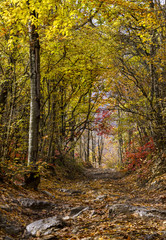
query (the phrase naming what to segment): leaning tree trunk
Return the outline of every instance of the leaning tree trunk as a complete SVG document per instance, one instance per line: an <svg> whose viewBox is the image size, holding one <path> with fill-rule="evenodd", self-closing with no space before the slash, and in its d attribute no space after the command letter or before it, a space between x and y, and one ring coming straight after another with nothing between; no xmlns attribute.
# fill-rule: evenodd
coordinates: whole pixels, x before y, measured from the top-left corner
<svg viewBox="0 0 166 240"><path fill-rule="evenodd" d="M28 160L28 165L35 165L36 162L38 157L38 138L39 130L40 110L40 56L39 52L40 50L39 37L35 27L32 23L29 27L30 37L30 68L31 92L30 113L29 135L29 139Z"/></svg>

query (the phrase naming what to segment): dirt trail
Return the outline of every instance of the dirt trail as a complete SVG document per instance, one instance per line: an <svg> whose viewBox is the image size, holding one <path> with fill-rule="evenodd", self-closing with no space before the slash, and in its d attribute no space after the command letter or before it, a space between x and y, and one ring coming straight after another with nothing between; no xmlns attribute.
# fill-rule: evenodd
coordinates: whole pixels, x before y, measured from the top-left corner
<svg viewBox="0 0 166 240"><path fill-rule="evenodd" d="M149 209L156 209L160 212L166 210L166 194L164 184L158 189L156 185L149 188L140 188L135 181L135 175L122 176L123 174L110 169L105 170L91 169L85 171L85 177L81 180L69 180L57 182L57 179L43 179L38 192L27 190L17 190L6 187L3 193L3 200L0 196L0 205L8 204L13 211L3 210L3 214L19 222L25 226L35 221L43 218L52 217L56 215L61 216L67 224L64 228L56 230L54 234L46 235L48 236L28 237L27 239L50 240L57 239L61 240L65 239L72 240L100 240L107 239L118 240L122 239L133 240L166 240L166 217L165 212L159 216L150 214L149 216L140 215L140 211L130 211L130 207L135 208L139 207ZM28 198L48 201L54 204L53 208L49 210L45 209L38 211L19 206L18 203L20 198ZM21 237L15 237L10 239L25 240L24 233ZM120 207L112 209L115 205ZM120 210L125 206L125 210ZM1 234L3 240L5 236Z"/></svg>
<svg viewBox="0 0 166 240"><path fill-rule="evenodd" d="M164 218L149 216L151 217L141 217L137 213L131 214L116 211L118 213L109 217L109 211L110 207L116 204L120 204L130 206L146 207L148 209L166 210L165 197L165 192L164 187L159 190L144 188L139 188L132 175L123 177L123 173L110 169L103 170L99 169L90 169L85 171L85 175L89 178L86 180L71 182L66 182L63 186L63 191L59 192L56 188L56 193L52 191L57 196L57 198L66 208L62 214L66 216L70 225L57 233L57 239L68 239L72 240L76 239L89 240L96 240L109 239L116 240L120 239L137 240L155 240L159 239L162 240L166 239L166 214ZM71 208L83 206L87 209L75 218L69 217L70 215Z"/></svg>
<svg viewBox="0 0 166 240"><path fill-rule="evenodd" d="M85 176L90 179L119 179L125 176L125 173L123 172L118 171L115 169L110 169L112 168L107 169L93 168L89 168L91 169L86 169L84 172Z"/></svg>

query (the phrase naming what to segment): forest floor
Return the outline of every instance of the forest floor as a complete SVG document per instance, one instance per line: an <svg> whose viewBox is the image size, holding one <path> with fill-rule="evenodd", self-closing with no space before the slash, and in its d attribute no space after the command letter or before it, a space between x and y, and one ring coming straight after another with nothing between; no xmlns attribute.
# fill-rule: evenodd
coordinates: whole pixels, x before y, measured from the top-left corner
<svg viewBox="0 0 166 240"><path fill-rule="evenodd" d="M80 176L79 180L71 180L65 179L57 181L57 177L43 178L38 191L34 191L20 187L13 187L9 184L5 183L0 183L0 239L8 240L17 239L21 240L28 239L57 239L61 240L65 239L72 240L98 240L107 239L118 240L122 239L133 240L166 240L166 174L159 177L152 183L145 186L139 186L135 174L123 176L123 174L110 169L105 170L93 169L89 169L84 172L84 176ZM25 233L25 227L29 224L37 220L55 216L55 215L63 218L66 224L62 229L59 229L52 234L47 236L27 236ZM28 199L32 199L51 202L55 206L49 209L44 209L37 210L20 205L20 199ZM15 222L21 226L23 230L12 233L11 226L3 228L2 220L4 217ZM142 211L128 211L128 207L144 208L151 211L157 214L144 215ZM127 210L120 210L121 206L123 207L127 206ZM120 207L116 209L115 205ZM114 210L110 211L111 207Z"/></svg>

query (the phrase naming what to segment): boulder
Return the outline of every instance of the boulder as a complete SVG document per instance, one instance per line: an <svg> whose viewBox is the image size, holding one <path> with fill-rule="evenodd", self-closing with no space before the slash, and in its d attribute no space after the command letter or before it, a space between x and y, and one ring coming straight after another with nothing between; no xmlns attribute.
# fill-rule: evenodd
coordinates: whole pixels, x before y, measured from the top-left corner
<svg viewBox="0 0 166 240"><path fill-rule="evenodd" d="M126 215L131 214L136 210L135 207L125 204L116 204L112 205L109 209L109 216L110 218L122 213Z"/></svg>
<svg viewBox="0 0 166 240"><path fill-rule="evenodd" d="M139 216L142 217L151 217L163 219L166 219L166 210L162 210L154 209L150 208L152 209L148 209L144 207L137 207L134 213L134 214Z"/></svg>
<svg viewBox="0 0 166 240"><path fill-rule="evenodd" d="M32 223L26 226L26 229L27 233L33 236L43 236L51 234L57 231L57 230L62 228L66 226L66 223L60 217L56 216L52 217L51 217L39 220Z"/></svg>
<svg viewBox="0 0 166 240"><path fill-rule="evenodd" d="M117 215L122 214L120 213L127 215L127 216L132 214L137 217L151 217L163 219L166 219L166 210L160 210L151 208L151 209L144 207L134 206L126 204L113 204L109 209L109 217L112 218L116 216Z"/></svg>
<svg viewBox="0 0 166 240"><path fill-rule="evenodd" d="M22 207L29 208L34 210L38 210L52 208L54 204L52 202L46 201L37 200L28 198L22 198L18 200L20 201L19 202Z"/></svg>

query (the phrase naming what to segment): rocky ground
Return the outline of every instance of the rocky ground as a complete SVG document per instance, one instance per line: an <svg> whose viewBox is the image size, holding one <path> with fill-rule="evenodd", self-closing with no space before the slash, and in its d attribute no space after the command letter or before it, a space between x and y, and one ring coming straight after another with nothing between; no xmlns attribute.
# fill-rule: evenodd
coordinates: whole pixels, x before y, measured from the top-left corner
<svg viewBox="0 0 166 240"><path fill-rule="evenodd" d="M166 184L165 186L166 175L162 175L146 186L139 186L135 180L135 175L126 175L122 172L118 172L111 169L102 170L96 169L89 169L84 172L84 176L80 176L79 180L58 180L54 177L50 178L43 178L38 190L36 191L25 189L20 186L14 187L6 183L0 183L0 239L12 240L13 239L18 239L22 240L27 239L57 239L61 240L65 239L96 240L109 239L116 240L120 239L135 240L166 240Z"/></svg>

